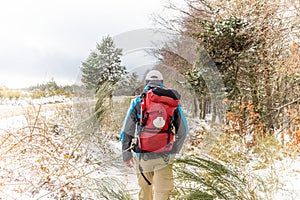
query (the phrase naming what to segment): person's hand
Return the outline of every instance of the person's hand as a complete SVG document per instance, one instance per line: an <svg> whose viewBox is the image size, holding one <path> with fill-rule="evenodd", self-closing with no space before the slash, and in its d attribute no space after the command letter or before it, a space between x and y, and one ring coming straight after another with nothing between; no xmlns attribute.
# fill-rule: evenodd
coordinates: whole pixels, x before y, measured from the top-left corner
<svg viewBox="0 0 300 200"><path fill-rule="evenodd" d="M134 159L132 158L128 160L129 161L124 162L125 166L128 166L126 167L132 168L134 165Z"/></svg>

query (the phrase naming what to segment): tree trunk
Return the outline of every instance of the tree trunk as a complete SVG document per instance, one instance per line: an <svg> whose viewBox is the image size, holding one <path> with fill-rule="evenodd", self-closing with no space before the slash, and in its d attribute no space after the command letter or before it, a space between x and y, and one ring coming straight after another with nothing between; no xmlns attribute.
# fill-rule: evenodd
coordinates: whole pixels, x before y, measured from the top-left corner
<svg viewBox="0 0 300 200"><path fill-rule="evenodd" d="M202 96L198 98L199 106L199 118L204 120L206 116L209 111L208 110L209 105L208 98Z"/></svg>
<svg viewBox="0 0 300 200"><path fill-rule="evenodd" d="M266 84L265 89L266 87L266 94L267 98L266 103L266 114L268 115L267 120L267 128L270 130L266 130L273 132L274 127L273 114L271 114L272 112L272 90L270 78L270 73L268 69L267 71Z"/></svg>
<svg viewBox="0 0 300 200"><path fill-rule="evenodd" d="M202 112L201 119L205 119L207 112L206 114L207 108L207 103L206 98L203 98L202 101Z"/></svg>
<svg viewBox="0 0 300 200"><path fill-rule="evenodd" d="M193 117L199 116L198 115L198 110L199 106L198 108L199 104L198 106L198 101L196 97L193 99L194 108Z"/></svg>
<svg viewBox="0 0 300 200"><path fill-rule="evenodd" d="M217 118L216 104L216 102L213 102L211 106L212 108L212 122L215 123Z"/></svg>

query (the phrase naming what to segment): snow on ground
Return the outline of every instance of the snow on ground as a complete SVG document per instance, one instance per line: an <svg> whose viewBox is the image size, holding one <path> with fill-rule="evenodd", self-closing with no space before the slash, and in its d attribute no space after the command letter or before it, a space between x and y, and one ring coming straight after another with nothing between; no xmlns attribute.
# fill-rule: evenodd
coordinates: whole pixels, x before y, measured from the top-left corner
<svg viewBox="0 0 300 200"><path fill-rule="evenodd" d="M249 155L253 161L247 166L248 171L257 178L261 179L262 181L271 182L271 184L263 187L270 191L272 191L270 196L266 197L265 194L259 194L262 199L275 200L300 200L300 154L294 159L288 156L279 154L278 159L274 160L270 165L265 168L261 169L256 169L252 168L257 165L259 162L264 162L260 158L256 158L249 151ZM191 154L202 155L210 152L211 148L218 136L218 131L212 126L207 123L210 119L204 120L197 120L189 120L189 124L190 132L195 134L190 134L190 140L193 144L194 140L199 141L205 141L198 144L200 148L194 148L189 152L186 148L183 153L190 155ZM206 137L205 133L212 132L215 134L209 134L209 137ZM260 185L256 187L262 188L263 186Z"/></svg>
<svg viewBox="0 0 300 200"><path fill-rule="evenodd" d="M300 200L300 155L294 160L288 158L277 161L271 167L276 167L275 174L270 174L273 170L269 168L262 170L257 170L256 172L260 177L270 178L270 176L278 177L278 183L274 182L274 186L269 186L275 188L273 193L272 200ZM117 178L125 185L128 191L131 195L133 200L138 200L138 186L137 181L136 172L134 168L127 168L124 166L120 165L120 167L112 167L106 170L105 173ZM25 117L16 113L6 116L2 113L2 117L0 117L0 130L8 130L12 127L16 128L20 128L26 126L27 122ZM0 177L0 191L6 195L6 197L12 197L9 199L37 199L42 196L47 194L49 192L41 188L38 194L31 198L27 195L8 190L4 191L1 188L3 183L1 181L1 175ZM200 128L201 126L203 130L210 130L211 128L206 122L202 121L195 121L190 124L190 129L194 131ZM22 109L23 107L19 105L14 105L9 104L5 105L0 105L0 112L11 112L15 109ZM110 145L112 149L117 155L121 155L121 143L117 141L111 141ZM49 111L42 112L41 115L46 115ZM18 178L16 177L11 177L12 181ZM17 176L17 174L12 174L12 176ZM122 162L120 157L120 162ZM19 187L22 189L22 186Z"/></svg>
<svg viewBox="0 0 300 200"><path fill-rule="evenodd" d="M29 172L19 171L23 168L22 164L27 164L33 167L38 166L43 163L47 163L46 160L39 159L38 157L44 155L30 155L30 157L26 158L22 155L19 156L17 152L11 152L5 156L5 160L2 154L0 162L0 169L6 169L0 173L0 200L24 200L49 199L49 190L45 189L45 187L40 187L36 188L36 193L34 188L38 186L40 179L43 175L38 173L36 182L32 172L28 171ZM116 178L125 185L128 191L132 196L133 200L137 199L138 190L137 181L135 170L126 168L119 157L116 161L111 162L119 162L114 164L108 162L104 164L101 170L97 169L97 165L93 165L82 168L84 170L93 172L87 176L98 179L108 176ZM22 108L17 105L15 106L11 105L3 106L0 107L0 112L11 112L1 116L0 119L0 130L3 134L7 131L17 130L28 126L28 119L21 113ZM48 106L55 106L51 104L52 105L42 105L47 108L38 114L38 115L47 118L53 115L53 107ZM99 149L90 146L83 152L89 154L90 154L92 158L99 158ZM121 156L121 145L119 141L112 141L110 145L115 154ZM31 187L27 184L23 186L18 173L22 173L21 177L25 177L24 182L29 182L33 184L31 190L27 191ZM65 182L63 179L66 175L62 177L54 177L52 178L60 183L58 185ZM55 159L66 159L65 155L61 155L57 154ZM84 160L83 160L79 167L87 165ZM4 148L0 148L0 153L7 150ZM22 160L18 161L13 159L21 157ZM84 153L82 152L78 152L80 157ZM75 172L69 175L76 176ZM9 170L10 175L6 174ZM50 173L49 181L52 176ZM13 155L13 158L8 156ZM15 111L19 108L18 112ZM25 167L25 168L30 170L29 168Z"/></svg>
<svg viewBox="0 0 300 200"><path fill-rule="evenodd" d="M135 168L129 168L124 165L123 166L122 168L116 169L117 168L112 169L111 174L113 174L125 185L127 190L131 196L132 198L132 200L138 200L138 196L139 188L137 181L136 171ZM117 141L112 141L110 142L112 150L118 155L121 155L121 143ZM120 156L120 160L122 159Z"/></svg>
<svg viewBox="0 0 300 200"><path fill-rule="evenodd" d="M13 116L15 117L0 118L0 129L4 130L8 130L12 127L16 128L20 128L26 126L27 124L26 120L24 116Z"/></svg>
<svg viewBox="0 0 300 200"><path fill-rule="evenodd" d="M259 193L260 199L283 200L300 200L300 155L295 159L285 158L280 161L276 161L272 164L263 169L256 170L250 169L252 165L256 165L253 163L257 161L254 161L248 166L252 173L251 174L263 181L270 183L264 186L260 183L258 183L257 187L265 187L269 193L268 194L268 198L266 197L266 193Z"/></svg>
<svg viewBox="0 0 300 200"><path fill-rule="evenodd" d="M300 200L300 155L294 160L292 160L287 158L279 162L275 163L275 166L277 170L277 174L280 190L276 191L272 198L274 200Z"/></svg>

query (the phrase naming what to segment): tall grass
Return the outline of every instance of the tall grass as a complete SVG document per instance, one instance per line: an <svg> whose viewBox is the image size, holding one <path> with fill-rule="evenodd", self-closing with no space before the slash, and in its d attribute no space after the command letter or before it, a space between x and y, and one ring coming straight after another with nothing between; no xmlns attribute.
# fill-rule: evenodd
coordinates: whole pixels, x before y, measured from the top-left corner
<svg viewBox="0 0 300 200"><path fill-rule="evenodd" d="M193 156L191 157L177 160L175 167L176 174L178 179L182 182L182 186L179 186L181 193L187 194L179 198L186 199L192 199L197 197L202 199L206 199L245 200L253 200L258 199L254 192L253 187L251 186L243 173L236 168L230 168L226 166L221 162L209 157L197 157Z"/></svg>

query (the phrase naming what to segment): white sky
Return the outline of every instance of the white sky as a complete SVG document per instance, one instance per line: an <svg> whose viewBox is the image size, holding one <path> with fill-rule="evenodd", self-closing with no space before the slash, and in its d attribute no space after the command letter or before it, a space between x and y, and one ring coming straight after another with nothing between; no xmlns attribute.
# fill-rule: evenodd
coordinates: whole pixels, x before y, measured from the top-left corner
<svg viewBox="0 0 300 200"><path fill-rule="evenodd" d="M13 88L25 87L49 81L52 77L60 84L71 84L75 83L80 71L79 67L82 61L86 59L91 50L95 49L97 43L101 42L102 37L108 35L113 36L124 32L141 28L149 28L154 26L153 22L151 18L151 14L156 13L160 13L164 11L165 0L8 0L6 1L2 0L0 4L0 65L1 69L0 74L0 86L3 85Z"/></svg>

